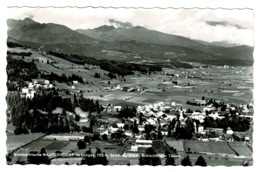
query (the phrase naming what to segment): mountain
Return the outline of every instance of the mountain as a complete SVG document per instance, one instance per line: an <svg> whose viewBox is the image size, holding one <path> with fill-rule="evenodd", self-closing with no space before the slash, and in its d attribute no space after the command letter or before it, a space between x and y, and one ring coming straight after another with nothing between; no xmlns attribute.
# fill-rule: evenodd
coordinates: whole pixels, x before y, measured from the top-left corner
<svg viewBox="0 0 260 172"><path fill-rule="evenodd" d="M97 28L93 29L98 32L103 32L104 33L112 30L116 28L112 26L102 25L104 26L101 26Z"/></svg>
<svg viewBox="0 0 260 172"><path fill-rule="evenodd" d="M241 60L247 60L251 62L253 61L253 48L248 46L239 46L234 44L230 44L225 42L213 42L211 43L203 41L198 40L194 40L180 36L169 34L163 33L158 31L150 30L141 26L137 26L130 28L120 28L122 27L115 28L112 26L102 26L95 29L81 30L75 30L78 32L87 36L94 38L98 40L104 40L112 42L121 41L121 42L128 41L136 41L151 44L167 45L183 47L215 55L216 57L223 58L229 58L234 60L238 59Z"/></svg>
<svg viewBox="0 0 260 172"><path fill-rule="evenodd" d="M214 45L211 43L193 40L180 36L163 33L158 31L150 30L141 26L137 26L130 28L125 28L109 26L101 26L95 29L81 30L74 30L62 25L51 23L39 23L28 18L23 19L25 20L15 20L11 19L7 20L8 27L8 39L33 48L39 48L66 53L83 55L101 59L105 59L126 61L137 60L134 58L150 59L150 58L156 61L165 60L175 60L191 62L198 62L206 64L229 65L253 65L253 47L245 46L226 47Z"/></svg>
<svg viewBox="0 0 260 172"><path fill-rule="evenodd" d="M207 42L205 41L200 40L196 40L196 41L201 43L205 45L215 46L220 47L233 47L240 46L238 44L230 43L222 41Z"/></svg>
<svg viewBox="0 0 260 172"><path fill-rule="evenodd" d="M51 23L46 24L44 23L42 24L34 21L28 18L23 19L25 20L15 20L11 19L7 20L7 24L9 28L8 31L8 36L14 39L25 42L30 42L46 44L66 43L71 44L69 43L88 44L94 44L96 40L87 36L81 34L72 30L65 26L57 24Z"/></svg>
<svg viewBox="0 0 260 172"><path fill-rule="evenodd" d="M130 28L124 28L120 27L116 28L107 26L102 26L95 29L82 30L82 29L76 31L87 36L100 40L104 40L112 42L119 41L132 41L130 40L137 41L155 44L170 45L187 47L191 48L192 47L203 46L203 44L193 40L180 36L163 33L158 31L150 30L141 26L137 26ZM102 28L106 28L105 32L103 31L104 29Z"/></svg>

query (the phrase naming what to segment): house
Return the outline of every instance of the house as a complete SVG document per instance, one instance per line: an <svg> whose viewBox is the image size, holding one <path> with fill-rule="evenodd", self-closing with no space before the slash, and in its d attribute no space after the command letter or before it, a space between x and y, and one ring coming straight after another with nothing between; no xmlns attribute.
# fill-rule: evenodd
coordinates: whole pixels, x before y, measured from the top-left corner
<svg viewBox="0 0 260 172"><path fill-rule="evenodd" d="M152 125L156 125L157 121L150 118L148 120L147 118L147 123L151 124Z"/></svg>
<svg viewBox="0 0 260 172"><path fill-rule="evenodd" d="M77 80L73 80L73 84L78 84L78 81Z"/></svg>
<svg viewBox="0 0 260 172"><path fill-rule="evenodd" d="M22 96L27 98L32 99L34 96L36 92L36 91L30 88L29 88L23 87L25 88L22 88L21 92L22 90Z"/></svg>
<svg viewBox="0 0 260 172"><path fill-rule="evenodd" d="M133 133L131 132L126 131L125 134L127 137L133 137Z"/></svg>
<svg viewBox="0 0 260 172"><path fill-rule="evenodd" d="M32 99L33 97L34 99L34 96L36 92L37 91L33 90L29 89L27 95L26 93L26 98Z"/></svg>
<svg viewBox="0 0 260 172"><path fill-rule="evenodd" d="M115 128L111 126L110 126L108 130L109 133L116 133L114 132L118 131L119 128Z"/></svg>
<svg viewBox="0 0 260 172"><path fill-rule="evenodd" d="M177 103L173 102L172 101L171 106L176 106L176 104Z"/></svg>
<svg viewBox="0 0 260 172"><path fill-rule="evenodd" d="M117 112L121 111L122 107L123 106L115 106L114 105L113 110Z"/></svg>
<svg viewBox="0 0 260 172"><path fill-rule="evenodd" d="M123 86L123 91L127 91L128 89L129 88L125 86L124 88Z"/></svg>
<svg viewBox="0 0 260 172"><path fill-rule="evenodd" d="M139 147L146 148L152 147L152 145L153 141L151 140L145 140L137 139L135 145Z"/></svg>
<svg viewBox="0 0 260 172"><path fill-rule="evenodd" d="M22 89L22 93L27 94L29 91L29 89L25 87L23 88Z"/></svg>
<svg viewBox="0 0 260 172"><path fill-rule="evenodd" d="M53 88L53 84L49 84L49 88Z"/></svg>
<svg viewBox="0 0 260 172"><path fill-rule="evenodd" d="M165 112L160 111L156 113L155 116L158 117L162 116L164 113Z"/></svg>
<svg viewBox="0 0 260 172"><path fill-rule="evenodd" d="M125 124L123 123L116 123L117 127L119 128L123 128Z"/></svg>
<svg viewBox="0 0 260 172"><path fill-rule="evenodd" d="M136 152L138 151L138 146L131 146L131 149L129 150Z"/></svg>
<svg viewBox="0 0 260 172"><path fill-rule="evenodd" d="M145 131L144 125L138 125L138 129L140 133L141 132Z"/></svg>
<svg viewBox="0 0 260 172"><path fill-rule="evenodd" d="M203 134L205 134L205 131L203 126L199 124L198 127L198 133Z"/></svg>
<svg viewBox="0 0 260 172"><path fill-rule="evenodd" d="M28 88L33 89L34 88L34 84L31 82L29 82L28 87Z"/></svg>
<svg viewBox="0 0 260 172"><path fill-rule="evenodd" d="M34 80L33 81L34 86L35 85L39 84L40 85L46 85L50 84L50 81L49 80L41 79L36 79Z"/></svg>
<svg viewBox="0 0 260 172"><path fill-rule="evenodd" d="M232 135L233 134L233 130L229 127L228 126L226 133L227 134Z"/></svg>
<svg viewBox="0 0 260 172"><path fill-rule="evenodd" d="M250 141L250 138L248 136L244 136L244 140L246 141Z"/></svg>
<svg viewBox="0 0 260 172"><path fill-rule="evenodd" d="M167 136L168 135L168 131L161 131L162 135Z"/></svg>

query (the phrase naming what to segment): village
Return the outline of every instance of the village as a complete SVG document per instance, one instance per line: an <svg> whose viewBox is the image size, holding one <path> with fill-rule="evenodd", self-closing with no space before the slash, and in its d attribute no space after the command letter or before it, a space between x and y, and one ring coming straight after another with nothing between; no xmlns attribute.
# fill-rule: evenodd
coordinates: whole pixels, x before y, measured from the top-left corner
<svg viewBox="0 0 260 172"><path fill-rule="evenodd" d="M78 64L62 58L43 50L19 47L9 49L9 60L8 74L11 76L7 82L8 90L7 101L9 105L7 112L7 149L8 153L7 160L9 164L37 164L41 163L54 164L84 164L93 165L93 160L86 158L91 155L102 154L104 165L139 165L147 163L146 157L152 155L157 158L155 164L146 165L195 165L200 158L210 166L224 165L229 166L246 166L252 164L252 138L253 118L252 83L252 69L244 67L205 65L197 63L190 63L194 68L163 67L161 71L146 72L134 71L132 75L121 76L104 70L99 66L87 64ZM35 154L46 154L48 159L35 161L31 158Z"/></svg>
<svg viewBox="0 0 260 172"><path fill-rule="evenodd" d="M119 147L115 144L112 149L120 148L121 152L101 150L108 156L108 160L112 162L117 159L117 163L121 163L126 166L129 162L138 163L139 154L144 154L146 149L150 148L154 148L160 157L165 158L165 151L170 151L175 157L176 165L181 163L181 159L188 155L194 158L199 155L208 156L212 158L220 157L233 159L237 164L250 163L252 159L252 133L247 132L252 124L253 104L226 104L218 100L202 97L201 99L187 100L186 104L198 107L193 111L190 109L184 109L181 104L175 102L161 101L152 104L140 105L135 108L129 107L124 107L108 103L103 105L103 111L97 116L94 124L92 124L93 130L86 133L83 128L92 121L91 120L88 113L84 112L81 109L74 113L69 112L75 121L75 113L80 116L79 124L83 130L76 133L50 134L43 137L42 141L57 142L71 142L75 144L74 148L79 150L70 150L76 155L68 157L69 152L60 156L54 156L51 163L62 163L75 162L80 163L84 152L89 147L96 148L97 146L110 140L119 141ZM29 99L33 99L37 92L44 90L49 90L53 88L53 84L50 81L42 79L36 79L31 82L27 82L28 86L21 89L21 97ZM243 131L236 131L231 129L231 125L239 125L232 122L238 119L248 121L247 128ZM141 93L148 88L137 87L132 88L118 86L107 87L111 90L120 90L126 92L136 91ZM228 121L226 125L216 124L216 121ZM124 157L122 163L118 158ZM20 149L18 154L24 152ZM114 121L107 120L111 117ZM79 84L76 80L73 84ZM42 140L32 143L36 144ZM80 142L84 146L79 146ZM63 151L63 149L55 151ZM30 148L30 145L25 146Z"/></svg>

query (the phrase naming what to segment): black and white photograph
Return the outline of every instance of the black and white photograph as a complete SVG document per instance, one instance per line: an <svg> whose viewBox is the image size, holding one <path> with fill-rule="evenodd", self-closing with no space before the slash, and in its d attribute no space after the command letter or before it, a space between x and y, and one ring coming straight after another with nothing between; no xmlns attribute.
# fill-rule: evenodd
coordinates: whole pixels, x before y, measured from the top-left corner
<svg viewBox="0 0 260 172"><path fill-rule="evenodd" d="M170 6L161 8L157 7L91 6L13 6L7 6L6 30L2 31L7 34L5 42L7 50L1 60L6 61L5 71L6 79L4 88L6 92L5 98L6 104L2 120L5 126L6 144L5 164L9 166L18 165L95 165L116 166L120 165L133 166L207 166L242 167L254 165L253 148L254 137L253 137L255 109L254 92L254 10L250 8L185 8Z"/></svg>

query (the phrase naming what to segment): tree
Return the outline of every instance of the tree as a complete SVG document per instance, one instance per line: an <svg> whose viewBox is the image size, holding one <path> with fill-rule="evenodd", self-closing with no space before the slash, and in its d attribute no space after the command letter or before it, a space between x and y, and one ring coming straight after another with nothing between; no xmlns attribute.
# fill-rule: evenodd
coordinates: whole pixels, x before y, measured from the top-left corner
<svg viewBox="0 0 260 172"><path fill-rule="evenodd" d="M160 124L158 128L157 139L161 140L163 138L161 130L161 127Z"/></svg>
<svg viewBox="0 0 260 172"><path fill-rule="evenodd" d="M144 162L144 160L141 154L139 156L139 165L145 165Z"/></svg>
<svg viewBox="0 0 260 172"><path fill-rule="evenodd" d="M88 135L84 136L84 142L90 144L90 139Z"/></svg>
<svg viewBox="0 0 260 172"><path fill-rule="evenodd" d="M165 165L175 165L175 161L174 157L172 157L171 153L168 151L166 151L165 154L166 160L165 161Z"/></svg>
<svg viewBox="0 0 260 172"><path fill-rule="evenodd" d="M125 129L123 130L129 130L129 128L130 128L128 124L125 124L123 128Z"/></svg>
<svg viewBox="0 0 260 172"><path fill-rule="evenodd" d="M135 120L133 125L132 132L136 134L140 133L139 132L138 126L136 120Z"/></svg>
<svg viewBox="0 0 260 172"><path fill-rule="evenodd" d="M104 152L102 154L102 151L98 148L96 148L95 157L95 164L108 165L108 161L106 156Z"/></svg>
<svg viewBox="0 0 260 172"><path fill-rule="evenodd" d="M103 134L102 137L103 140L107 140L108 139L107 134Z"/></svg>
<svg viewBox="0 0 260 172"><path fill-rule="evenodd" d="M146 148L145 157L143 157L144 165L150 165L154 166L161 165L161 161L159 156L157 154L155 150L151 147L147 149Z"/></svg>
<svg viewBox="0 0 260 172"><path fill-rule="evenodd" d="M202 156L199 156L196 162L195 161L195 165L200 166L205 166L203 167L207 166L207 164L205 160Z"/></svg>
<svg viewBox="0 0 260 172"><path fill-rule="evenodd" d="M78 149L85 149L86 147L86 143L84 141L80 140L77 142L77 145Z"/></svg>
<svg viewBox="0 0 260 172"><path fill-rule="evenodd" d="M42 148L40 152L40 164L45 164L49 165L50 164L50 160L45 149L46 148Z"/></svg>
<svg viewBox="0 0 260 172"><path fill-rule="evenodd" d="M75 121L79 122L80 120L80 115L76 114L75 115Z"/></svg>
<svg viewBox="0 0 260 172"><path fill-rule="evenodd" d="M189 156L186 156L183 160L182 158L181 165L184 166L192 166Z"/></svg>
<svg viewBox="0 0 260 172"><path fill-rule="evenodd" d="M90 165L94 165L95 163L94 156L90 148L89 150L87 150L84 154L82 159L81 162L82 166L83 164Z"/></svg>
<svg viewBox="0 0 260 172"><path fill-rule="evenodd" d="M99 132L95 132L92 137L92 141L100 140L100 133Z"/></svg>
<svg viewBox="0 0 260 172"><path fill-rule="evenodd" d="M27 160L28 164L40 164L39 161L39 157L37 156L38 152L36 151L30 151L27 157Z"/></svg>
<svg viewBox="0 0 260 172"><path fill-rule="evenodd" d="M50 163L50 159L49 159L45 150L45 148L42 148L39 153L37 151L33 151L29 152L28 157L27 155L27 160L28 164L45 164L49 165Z"/></svg>

